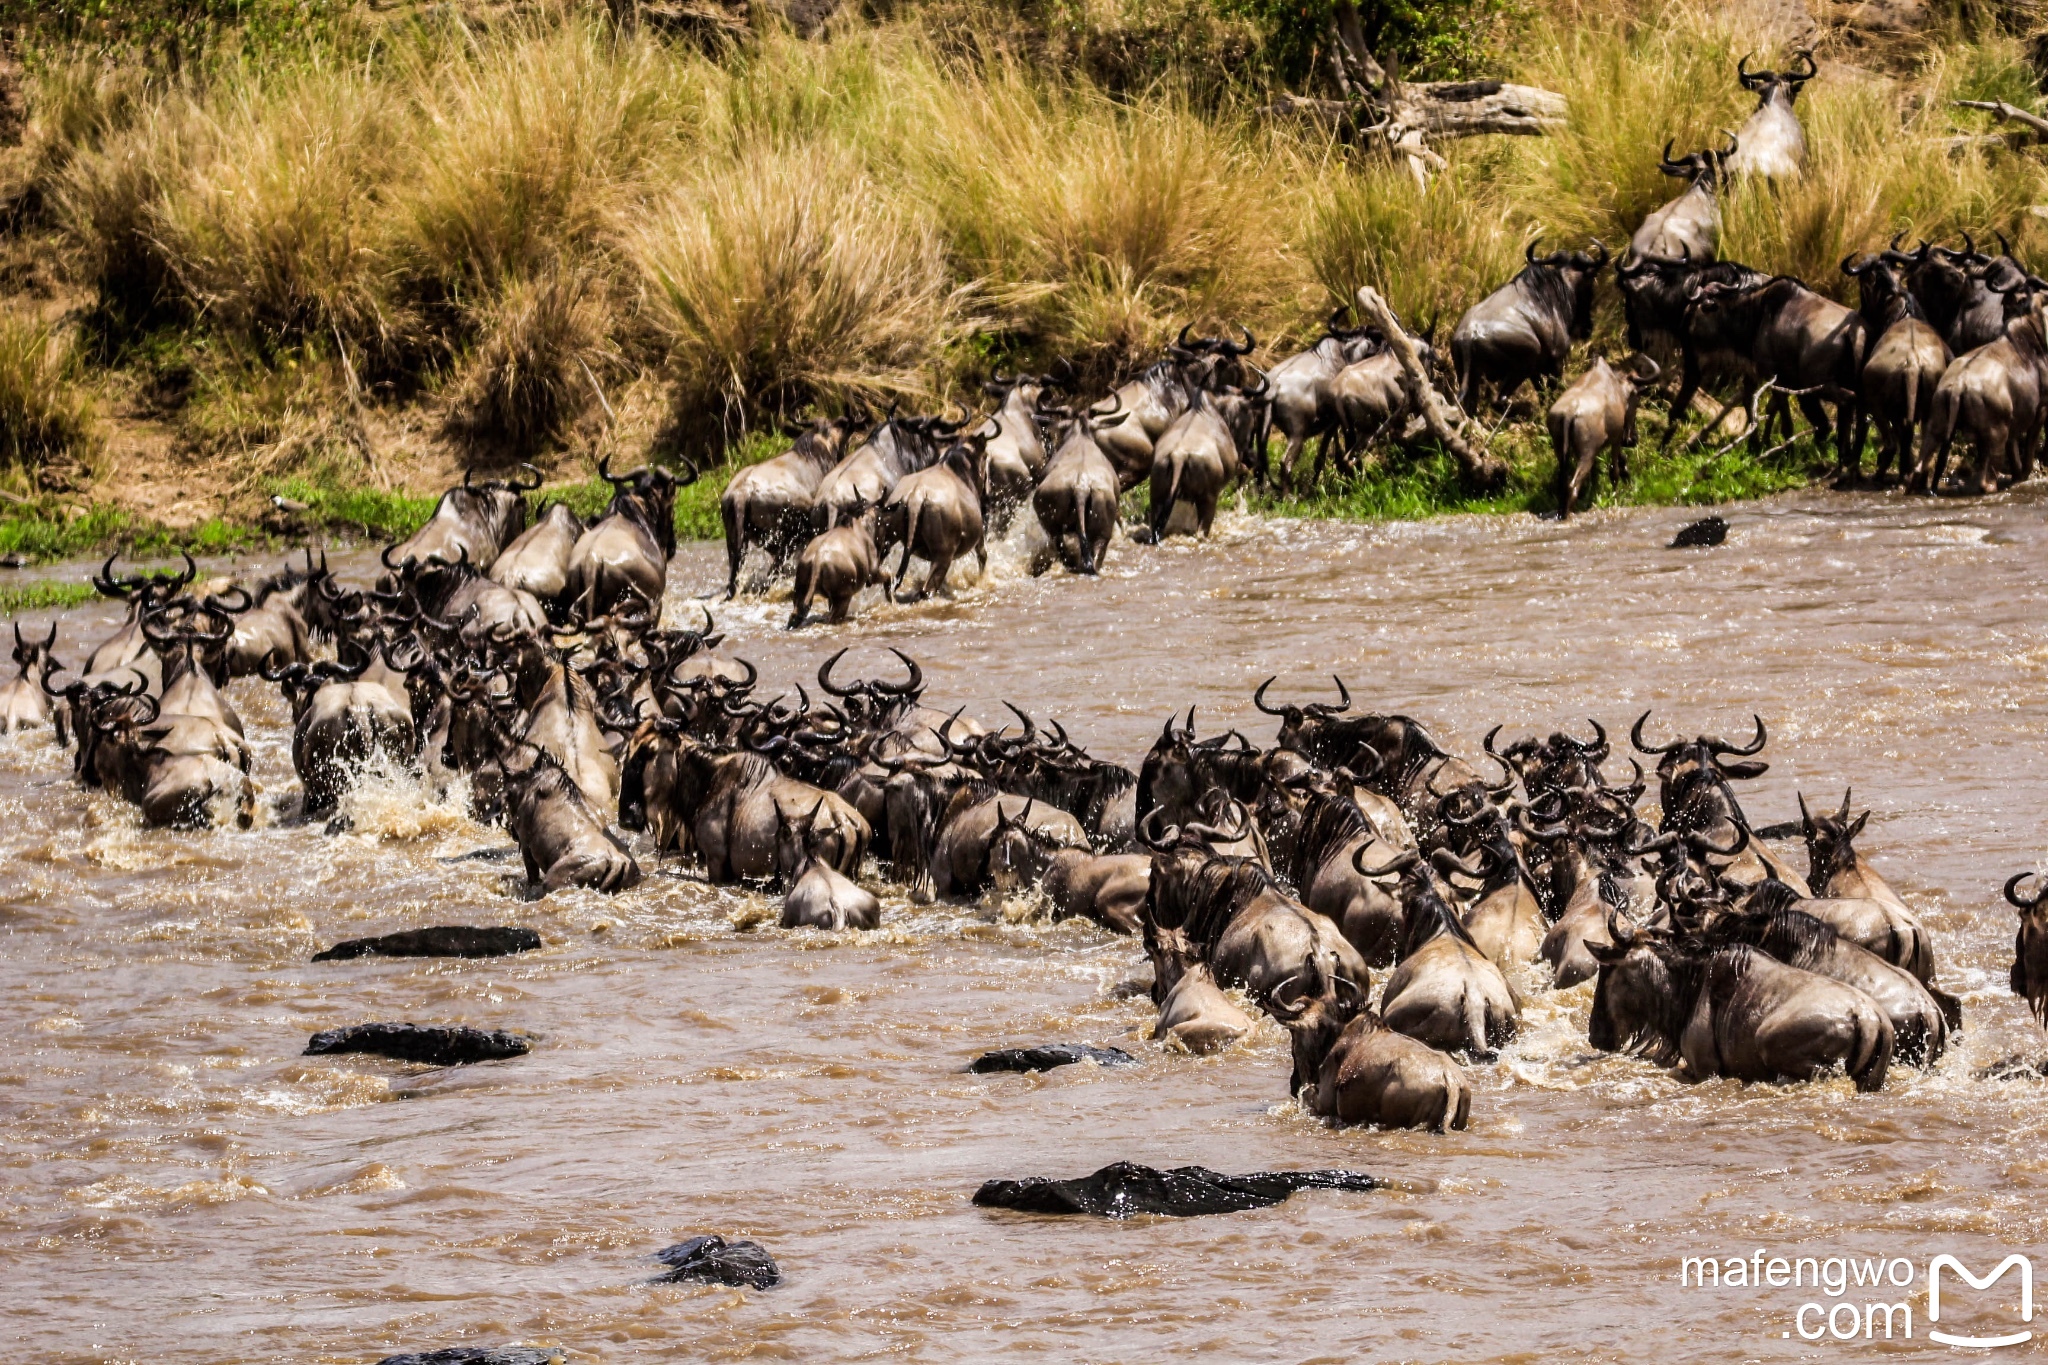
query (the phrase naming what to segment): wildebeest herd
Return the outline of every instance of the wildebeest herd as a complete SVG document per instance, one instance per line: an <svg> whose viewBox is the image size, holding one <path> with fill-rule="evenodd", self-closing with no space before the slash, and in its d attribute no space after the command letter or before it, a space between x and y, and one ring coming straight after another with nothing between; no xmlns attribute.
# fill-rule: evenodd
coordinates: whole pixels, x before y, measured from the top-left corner
<svg viewBox="0 0 2048 1365"><path fill-rule="evenodd" d="M1651 778L1635 758L1620 781L1606 731L1485 743L1478 765L1444 750L1413 717L1353 713L1351 701L1275 704L1269 679L1252 701L1280 724L1272 748L1170 718L1136 772L1088 754L1057 721L1015 709L998 729L926 703L923 670L901 651L887 676L855 677L840 649L817 669L818 696L759 698L753 665L723 652L708 613L699 628L662 628L656 610L668 573L674 477L656 468L614 477L611 509L585 530L550 509L528 525L528 480L464 481L413 538L385 549L377 582L345 587L317 553L249 587L199 584L197 569L123 575L111 558L93 580L128 616L72 670L59 662L57 634L15 637L20 676L0 692L8 727L49 721L74 749L77 780L132 801L150 826L249 825L256 806L242 722L223 691L232 678L261 675L289 699L303 816L328 818L373 759L413 770L431 788L464 792L475 817L508 829L534 892L634 887L645 856L692 859L709 882L780 889L783 926L841 931L880 925L879 877L916 900L1040 896L1053 917L1082 916L1144 942L1160 1039L1200 1052L1231 1043L1253 1027L1231 990L1292 1032L1295 1091L1309 1110L1351 1123L1463 1127L1471 1097L1457 1058L1488 1058L1516 1033L1531 979L1561 990L1592 980L1590 1042L1704 1076L1787 1081L1839 1071L1876 1090L1894 1061L1931 1066L1961 1023L1957 1000L1939 988L1929 932L1854 846L1865 820L1848 803L1769 833L1805 837L1804 876L1773 851L1738 802L1735 785L1761 775L1765 728L1740 746L1708 736L1654 743L1640 718L1631 742L1655 767L1655 821L1641 810ZM2018 878L2007 893L2024 915L2013 985L2039 1011L2048 1003L2048 897L2021 895Z"/></svg>
<svg viewBox="0 0 2048 1365"><path fill-rule="evenodd" d="M1566 517L1593 491L1603 451L1615 482L1624 479L1640 401L1678 363L1666 445L1705 389L1728 398L1696 441L1744 410L1755 453L1778 432L1790 442L1794 398L1819 442L1834 449L1839 484L1858 484L1871 426L1879 437L1874 476L1922 492L1942 490L1957 441L1976 450L1963 489L1980 493L2031 475L2047 406L2048 359L2038 307L2048 286L2001 245L2000 254L1924 243L1846 258L1841 267L1861 288L1860 308L1838 304L1799 280L1719 259L1722 188L1737 175L1779 181L1800 175L1806 149L1794 102L1819 68L1805 51L1783 72L1736 69L1759 106L1722 144L1675 159L1668 141L1658 165L1687 188L1644 218L1618 262L1596 240L1585 251L1525 252L1526 268L1463 314L1440 353L1433 321L1413 339L1417 368L1406 368L1379 329L1347 327L1340 307L1316 343L1261 370L1250 358L1257 341L1181 335L1162 358L1091 406L1078 405L1071 374L999 376L986 386L995 403L985 419L850 415L814 424L787 453L737 474L721 500L732 596L740 591L748 553L766 551L773 573L794 573L794 628L822 601L839 622L863 588L903 589L915 558L928 564L918 595L944 588L951 565L971 551L986 565L988 535L1003 533L1027 503L1047 541L1033 569L1099 570L1119 525L1121 497L1146 485L1150 510L1131 538L1154 542L1177 527L1207 534L1221 498L1240 478L1287 493L1307 474L1354 473L1374 447L1411 448L1428 437L1417 386L1441 387L1471 416L1533 384L1548 398L1547 425L1556 460L1554 510ZM1591 338L1600 274L1614 265L1632 354L1616 362L1599 357L1557 394L1574 346ZM1310 441L1318 446L1313 472L1300 467ZM902 547L893 575L884 561Z"/></svg>

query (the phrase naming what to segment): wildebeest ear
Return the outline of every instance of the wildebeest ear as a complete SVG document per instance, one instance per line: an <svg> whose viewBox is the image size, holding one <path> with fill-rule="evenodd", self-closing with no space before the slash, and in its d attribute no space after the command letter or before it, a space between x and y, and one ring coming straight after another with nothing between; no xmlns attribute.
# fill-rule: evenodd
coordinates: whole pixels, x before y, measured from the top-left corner
<svg viewBox="0 0 2048 1365"><path fill-rule="evenodd" d="M1633 944L1599 944L1588 939L1583 943L1587 950L1598 962L1605 964L1620 963L1629 953Z"/></svg>
<svg viewBox="0 0 2048 1365"><path fill-rule="evenodd" d="M1751 760L1736 763L1720 765L1720 772L1727 778L1733 780L1750 780L1762 775L1768 770L1769 762L1757 760Z"/></svg>
<svg viewBox="0 0 2048 1365"><path fill-rule="evenodd" d="M1866 810L1849 826L1844 835L1845 840L1853 840L1863 831L1871 812Z"/></svg>

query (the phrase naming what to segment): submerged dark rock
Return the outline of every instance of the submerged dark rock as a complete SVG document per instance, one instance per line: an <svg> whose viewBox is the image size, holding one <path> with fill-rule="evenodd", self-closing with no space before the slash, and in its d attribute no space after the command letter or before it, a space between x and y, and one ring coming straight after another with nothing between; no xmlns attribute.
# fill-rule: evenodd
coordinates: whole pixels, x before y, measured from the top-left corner
<svg viewBox="0 0 2048 1365"><path fill-rule="evenodd" d="M1707 547L1719 546L1725 542L1728 531L1728 523L1720 516L1709 516L1686 526L1679 531L1668 548Z"/></svg>
<svg viewBox="0 0 2048 1365"><path fill-rule="evenodd" d="M970 1073L1033 1072L1047 1070L1088 1060L1104 1065L1135 1064L1136 1058L1118 1048L1097 1048L1083 1045L1057 1044L1032 1047L994 1050L978 1057L967 1067Z"/></svg>
<svg viewBox="0 0 2048 1365"><path fill-rule="evenodd" d="M504 926L436 926L343 941L313 956L312 962L348 960L365 956L486 958L536 950L542 947L541 937L532 929Z"/></svg>
<svg viewBox="0 0 2048 1365"><path fill-rule="evenodd" d="M1379 1188L1382 1182L1366 1174L1337 1170L1254 1173L1235 1177L1193 1166L1164 1171L1120 1161L1080 1179L991 1180L983 1184L973 1198L974 1205L1048 1214L1090 1214L1117 1219L1148 1213L1183 1217L1264 1208L1283 1202L1299 1189L1312 1188L1363 1191Z"/></svg>
<svg viewBox="0 0 2048 1365"><path fill-rule="evenodd" d="M1975 1072L1977 1080L2037 1080L2048 1078L2048 1059L2034 1058L2017 1055L2000 1060Z"/></svg>
<svg viewBox="0 0 2048 1365"><path fill-rule="evenodd" d="M656 1283L693 1282L743 1286L765 1291L781 1281L781 1271L763 1246L749 1239L729 1243L717 1235L701 1235L656 1252L655 1259L671 1267L670 1271L656 1278Z"/></svg>
<svg viewBox="0 0 2048 1365"><path fill-rule="evenodd" d="M458 1347L427 1352L402 1354L385 1357L377 1365L563 1365L567 1358L560 1350L513 1347L496 1348Z"/></svg>
<svg viewBox="0 0 2048 1365"><path fill-rule="evenodd" d="M505 1031L489 1031L463 1026L441 1026L382 1021L323 1031L312 1035L303 1055L324 1055L348 1053L372 1053L401 1060L442 1065L457 1065L522 1056L531 1050L528 1038Z"/></svg>

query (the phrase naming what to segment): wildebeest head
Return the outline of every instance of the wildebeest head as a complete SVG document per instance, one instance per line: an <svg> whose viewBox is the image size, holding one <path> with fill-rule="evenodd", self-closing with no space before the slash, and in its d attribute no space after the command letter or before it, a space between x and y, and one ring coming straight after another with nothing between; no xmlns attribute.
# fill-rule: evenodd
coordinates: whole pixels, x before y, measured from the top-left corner
<svg viewBox="0 0 2048 1365"><path fill-rule="evenodd" d="M1256 689L1253 699L1255 708L1265 714L1280 718L1282 722L1277 741L1281 748L1298 750L1313 755L1311 748L1315 731L1325 728L1334 717L1350 710L1353 702L1342 678L1333 673L1332 680L1338 689L1339 701L1334 703L1283 704L1277 708L1267 705L1266 692L1277 679L1277 675L1269 677Z"/></svg>
<svg viewBox="0 0 2048 1365"><path fill-rule="evenodd" d="M39 672L45 660L51 657L57 639L58 625L53 619L46 639L38 641L31 637L24 638L19 621L12 624L15 642L11 656L25 677Z"/></svg>
<svg viewBox="0 0 2048 1365"><path fill-rule="evenodd" d="M893 683L882 680L856 680L849 684L837 684L832 679L832 670L848 650L850 646L841 649L821 664L816 678L826 693L840 700L850 718L876 729L887 728L918 704L924 689L924 676L917 662L898 648L890 648L909 672L905 682Z"/></svg>
<svg viewBox="0 0 2048 1365"><path fill-rule="evenodd" d="M176 603L151 609L140 619L143 635L163 661L166 685L192 672L203 672L217 688L228 685L227 647L234 633L233 615L248 610L252 602L245 590L235 588L224 594L207 596L196 607L186 608Z"/></svg>
<svg viewBox="0 0 2048 1365"><path fill-rule="evenodd" d="M1294 1093L1317 1083L1325 1057L1349 1023L1366 1008L1367 983L1356 982L1330 971L1317 956L1310 955L1302 971L1279 982L1264 993L1258 1004L1291 1033L1293 1071L1289 1089Z"/></svg>
<svg viewBox="0 0 2048 1365"><path fill-rule="evenodd" d="M1794 65L1782 72L1766 70L1751 71L1746 67L1751 53L1738 61L1738 78L1743 87L1759 95L1759 109L1781 95L1788 105L1795 102L1805 83L1817 76L1817 67L1810 49L1800 49L1794 56Z"/></svg>
<svg viewBox="0 0 2048 1365"><path fill-rule="evenodd" d="M159 571L155 573L117 577L113 573L113 567L118 557L118 552L108 557L99 573L93 576L90 583L104 596L139 603L143 609L174 599L196 579L197 567L190 553L181 553L185 566L182 571Z"/></svg>
<svg viewBox="0 0 2048 1365"><path fill-rule="evenodd" d="M1802 832L1807 847L1810 867L1809 886L1823 888L1836 873L1852 870L1858 864L1853 841L1865 827L1870 815L1868 810L1851 820L1851 791L1846 789L1839 812L1814 814L1809 811L1802 793L1799 797Z"/></svg>
<svg viewBox="0 0 2048 1365"><path fill-rule="evenodd" d="M1704 185L1709 189L1716 188L1723 181L1726 161L1735 155L1740 144L1734 133L1723 130L1727 143L1722 149L1706 148L1676 159L1671 156L1673 141L1667 140L1658 168L1667 176L1686 180L1691 184Z"/></svg>
<svg viewBox="0 0 2048 1365"><path fill-rule="evenodd" d="M1195 708L1191 705L1185 726L1178 726L1171 715L1140 766L1135 807L1141 817L1163 810L1169 820L1192 819L1202 800L1217 787L1242 800L1255 800L1263 777L1261 766L1264 755L1234 729L1207 740L1197 740L1194 725Z"/></svg>
<svg viewBox="0 0 2048 1365"><path fill-rule="evenodd" d="M1706 735L1653 747L1642 737L1650 712L1646 711L1631 728L1631 739L1638 752L1657 755L1661 802L1666 828L1703 829L1723 818L1746 824L1729 782L1758 778L1768 770L1768 763L1752 760L1767 743L1767 731L1760 716L1753 717L1756 729L1751 743L1743 747ZM1727 762L1730 757L1753 761Z"/></svg>
<svg viewBox="0 0 2048 1365"><path fill-rule="evenodd" d="M1630 928L1621 918L1610 913L1608 924L1609 945L1588 941L1586 948L1600 965L1589 1024L1589 1043L1599 1051L1639 1054L1667 1066L1678 1061L1678 1041L1692 1014L1704 976L1704 958L1659 934Z"/></svg>
<svg viewBox="0 0 2048 1365"><path fill-rule="evenodd" d="M1235 343L1222 336L1190 338L1191 325L1183 327L1176 341L1167 348L1169 357L1178 362L1182 379L1192 387L1216 390L1228 386L1243 386L1247 367L1244 358L1257 347L1256 337L1246 328L1240 328L1244 336L1243 343Z"/></svg>
<svg viewBox="0 0 2048 1365"><path fill-rule="evenodd" d="M2004 896L2021 914L2015 941L2015 958L2009 979L2012 991L2026 1000L2037 1021L2048 1027L2048 907L2048 882L2044 882L2030 898L2021 894L2021 884L2035 874L2022 872L2009 879L2004 888Z"/></svg>
<svg viewBox="0 0 2048 1365"><path fill-rule="evenodd" d="M692 465L686 478L680 480L670 470L651 465L618 477L609 473L609 455L599 461L599 474L615 491L606 515L624 515L642 524L655 538L666 556L673 557L676 551L674 519L674 501L678 487L695 479L700 471Z"/></svg>

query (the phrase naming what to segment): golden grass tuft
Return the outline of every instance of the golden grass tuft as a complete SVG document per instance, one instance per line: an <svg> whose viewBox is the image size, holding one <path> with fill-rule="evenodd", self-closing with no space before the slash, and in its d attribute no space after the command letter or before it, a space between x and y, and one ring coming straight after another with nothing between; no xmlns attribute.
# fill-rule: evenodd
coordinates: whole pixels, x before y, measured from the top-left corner
<svg viewBox="0 0 2048 1365"><path fill-rule="evenodd" d="M528 458L562 437L567 428L596 400L595 377L607 368L612 320L602 281L585 268L551 266L537 276L511 279L482 312L482 338L459 372L449 406L447 431L472 453L495 464Z"/></svg>
<svg viewBox="0 0 2048 1365"><path fill-rule="evenodd" d="M62 457L88 463L99 447L100 427L96 402L80 381L80 357L72 337L34 319L11 312L0 312L0 465L33 470Z"/></svg>

